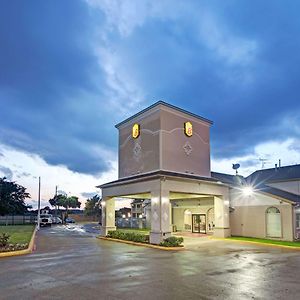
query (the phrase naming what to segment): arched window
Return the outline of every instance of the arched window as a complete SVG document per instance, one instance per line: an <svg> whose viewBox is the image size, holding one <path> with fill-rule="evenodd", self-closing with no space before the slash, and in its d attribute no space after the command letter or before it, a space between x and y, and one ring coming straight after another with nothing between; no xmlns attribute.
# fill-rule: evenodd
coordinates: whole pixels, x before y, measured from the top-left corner
<svg viewBox="0 0 300 300"><path fill-rule="evenodd" d="M213 208L208 209L207 214L207 230L208 232L212 232L215 225L214 220L214 207L211 207Z"/></svg>
<svg viewBox="0 0 300 300"><path fill-rule="evenodd" d="M266 226L267 236L270 237L275 237L279 238L282 237L281 215L280 211L278 208L274 207L269 207L266 211Z"/></svg>
<svg viewBox="0 0 300 300"><path fill-rule="evenodd" d="M280 215L280 210L278 208L274 207L270 207L267 209L267 213L279 213Z"/></svg>
<svg viewBox="0 0 300 300"><path fill-rule="evenodd" d="M186 209L184 212L184 230L191 231L192 227L192 212L190 210Z"/></svg>

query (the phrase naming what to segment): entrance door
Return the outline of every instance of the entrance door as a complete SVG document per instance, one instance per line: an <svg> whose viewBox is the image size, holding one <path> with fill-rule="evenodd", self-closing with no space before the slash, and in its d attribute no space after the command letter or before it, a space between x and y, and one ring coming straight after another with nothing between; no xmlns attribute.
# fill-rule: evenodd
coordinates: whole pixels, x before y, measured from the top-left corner
<svg viewBox="0 0 300 300"><path fill-rule="evenodd" d="M206 218L205 214L193 214L192 217L192 232L195 233L206 233Z"/></svg>

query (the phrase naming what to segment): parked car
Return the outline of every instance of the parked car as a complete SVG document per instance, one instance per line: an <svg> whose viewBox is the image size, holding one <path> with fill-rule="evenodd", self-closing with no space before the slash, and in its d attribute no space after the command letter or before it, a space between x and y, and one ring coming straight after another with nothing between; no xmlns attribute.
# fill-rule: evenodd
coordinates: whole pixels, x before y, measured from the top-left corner
<svg viewBox="0 0 300 300"><path fill-rule="evenodd" d="M62 219L61 218L56 216L57 217L53 216L55 217L52 217L52 224L62 224Z"/></svg>
<svg viewBox="0 0 300 300"><path fill-rule="evenodd" d="M65 219L65 222L68 223L75 223L75 220L73 218L69 218L69 217Z"/></svg>
<svg viewBox="0 0 300 300"><path fill-rule="evenodd" d="M40 217L40 226L51 226L52 224L52 215L48 214L41 214Z"/></svg>

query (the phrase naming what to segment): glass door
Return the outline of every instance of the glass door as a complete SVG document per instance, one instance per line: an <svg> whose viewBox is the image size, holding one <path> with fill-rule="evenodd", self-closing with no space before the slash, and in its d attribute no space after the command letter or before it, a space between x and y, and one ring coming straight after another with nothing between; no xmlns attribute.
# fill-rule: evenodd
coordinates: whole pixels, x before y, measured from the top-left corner
<svg viewBox="0 0 300 300"><path fill-rule="evenodd" d="M205 214L193 214L192 217L192 232L195 233L206 233L206 218Z"/></svg>

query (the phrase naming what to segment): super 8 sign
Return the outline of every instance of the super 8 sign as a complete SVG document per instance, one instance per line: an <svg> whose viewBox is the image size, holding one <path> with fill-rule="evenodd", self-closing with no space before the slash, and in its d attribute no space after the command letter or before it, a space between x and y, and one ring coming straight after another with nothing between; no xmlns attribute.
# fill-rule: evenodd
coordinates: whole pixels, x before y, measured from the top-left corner
<svg viewBox="0 0 300 300"><path fill-rule="evenodd" d="M139 137L140 133L140 125L138 124L134 124L132 128L132 137L135 139Z"/></svg>
<svg viewBox="0 0 300 300"><path fill-rule="evenodd" d="M184 132L186 136L190 137L194 134L193 133L192 123L188 121L189 122L185 122L184 125Z"/></svg>

